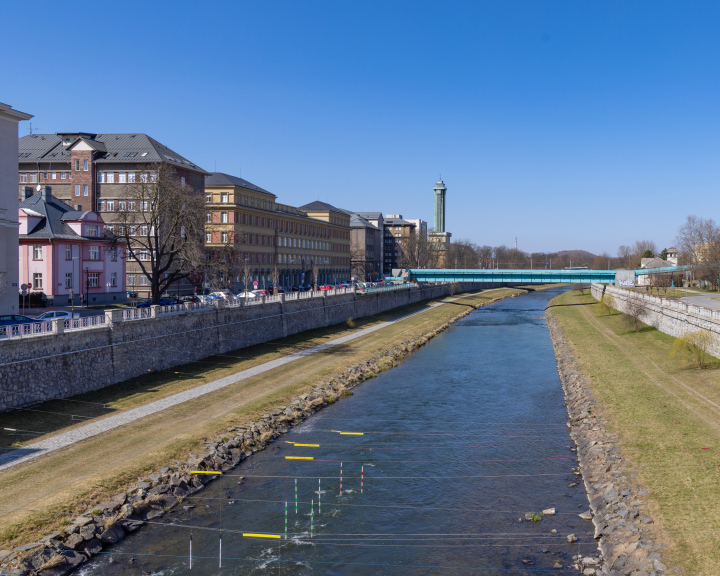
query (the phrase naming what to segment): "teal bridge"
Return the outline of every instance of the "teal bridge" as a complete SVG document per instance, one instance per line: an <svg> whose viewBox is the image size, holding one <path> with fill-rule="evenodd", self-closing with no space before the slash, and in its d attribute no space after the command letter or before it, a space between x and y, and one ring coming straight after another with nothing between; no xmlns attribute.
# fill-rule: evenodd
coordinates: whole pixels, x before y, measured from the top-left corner
<svg viewBox="0 0 720 576"><path fill-rule="evenodd" d="M538 269L531 270L525 269L409 269L408 279L420 282L477 282L523 284L576 283L599 283L608 284L615 283L616 270L596 270L574 269L568 270L560 269L556 270ZM650 269L640 269L634 271L636 276L658 273L666 273L682 271L690 267L685 266Z"/></svg>

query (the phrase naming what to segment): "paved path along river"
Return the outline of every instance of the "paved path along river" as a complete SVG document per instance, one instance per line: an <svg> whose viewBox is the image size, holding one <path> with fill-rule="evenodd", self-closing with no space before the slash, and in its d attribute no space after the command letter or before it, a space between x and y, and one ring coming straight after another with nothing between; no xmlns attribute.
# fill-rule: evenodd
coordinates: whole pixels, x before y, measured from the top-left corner
<svg viewBox="0 0 720 576"><path fill-rule="evenodd" d="M587 506L585 492L570 469L577 465L565 425L567 416L543 309L556 291L538 291L476 310L398 366L357 388L354 395L320 412L183 504L156 524L149 525L82 568L81 575L199 574L306 575L514 574L571 573L572 555L590 555L596 548L590 525L577 517ZM525 521L525 514L555 507L556 513L537 522ZM242 534L276 535L281 538L254 538ZM569 545L566 536L573 532L579 540ZM191 533L193 556L191 569L189 556Z"/></svg>

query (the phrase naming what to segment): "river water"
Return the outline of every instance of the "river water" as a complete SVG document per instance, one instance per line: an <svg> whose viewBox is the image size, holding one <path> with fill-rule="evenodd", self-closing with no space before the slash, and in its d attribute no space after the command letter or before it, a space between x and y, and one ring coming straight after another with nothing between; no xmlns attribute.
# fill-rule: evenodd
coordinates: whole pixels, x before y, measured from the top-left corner
<svg viewBox="0 0 720 576"><path fill-rule="evenodd" d="M577 466L565 424L567 416L543 309L557 292L550 289L499 302L471 313L395 368L357 387L353 396L328 407L185 502L195 508L174 510L155 525L149 525L82 567L81 575L215 575L406 575L578 573L570 568L573 554L591 554L596 548L590 525L576 516L587 508L585 493L570 469ZM525 514L555 507L556 513L537 522L525 521ZM281 539L242 537L243 533L281 535ZM285 456L312 456L315 460L287 460ZM566 535L575 533L579 542L568 544ZM316 447L298 447L287 442L320 445ZM189 553L191 532L193 556L191 570ZM222 534L222 564L220 568L220 535ZM339 434L335 431L364 433L360 435ZM340 494L340 463L344 480ZM286 501L288 526L285 538ZM552 569L557 561L565 568Z"/></svg>

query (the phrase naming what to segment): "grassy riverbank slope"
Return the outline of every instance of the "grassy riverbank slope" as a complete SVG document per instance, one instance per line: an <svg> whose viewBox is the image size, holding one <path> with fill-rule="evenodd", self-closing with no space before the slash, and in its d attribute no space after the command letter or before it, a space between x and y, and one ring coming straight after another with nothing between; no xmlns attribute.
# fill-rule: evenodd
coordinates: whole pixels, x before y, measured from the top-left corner
<svg viewBox="0 0 720 576"><path fill-rule="evenodd" d="M590 295L569 291L553 299L547 310L558 319L565 337L575 349L580 367L589 378L610 430L619 434L629 472L649 493L645 498L648 511L655 522L655 541L668 547L662 559L669 566L676 564L682 567L685 574L720 574L720 517L717 513L717 503L720 499L720 375L717 363L709 370L684 369L671 356L673 338L645 325L638 334L623 328L620 314L616 312L608 316L598 316L596 302Z"/></svg>
<svg viewBox="0 0 720 576"><path fill-rule="evenodd" d="M227 427L247 422L352 366L361 363L410 338L427 333L465 313L469 309L524 292L519 289L495 289L461 297L441 306L431 307L436 301L427 301L375 317L304 333L270 343L244 349L136 379L73 398L77 402L57 401L38 407L44 412L16 412L0 416L0 425L28 430L48 430L46 437L79 425L65 416L64 420L45 413L56 411L80 413L88 417L82 424L102 419L104 410L99 407L105 403L112 413L117 413L312 346L333 340L381 322L396 319L413 312L423 312L336 347L301 359L105 433L0 473L0 513L3 519L0 535L0 547L27 543L61 526L62 520L116 494L142 477L201 448L204 440L225 433ZM5 437L4 442L20 439L28 441L26 436Z"/></svg>

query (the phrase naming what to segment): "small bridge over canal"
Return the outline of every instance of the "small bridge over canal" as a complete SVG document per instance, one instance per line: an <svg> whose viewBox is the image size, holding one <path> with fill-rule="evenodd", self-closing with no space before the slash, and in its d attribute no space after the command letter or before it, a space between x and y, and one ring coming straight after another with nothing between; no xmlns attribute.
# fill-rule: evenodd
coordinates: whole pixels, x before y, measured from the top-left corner
<svg viewBox="0 0 720 576"><path fill-rule="evenodd" d="M581 283L585 284L592 283L615 284L618 272L624 277L632 275L639 276L653 274L681 272L689 268L687 265L661 268L630 270L620 270L559 269L555 270L536 269L410 269L408 279L421 282L480 282L522 284Z"/></svg>

